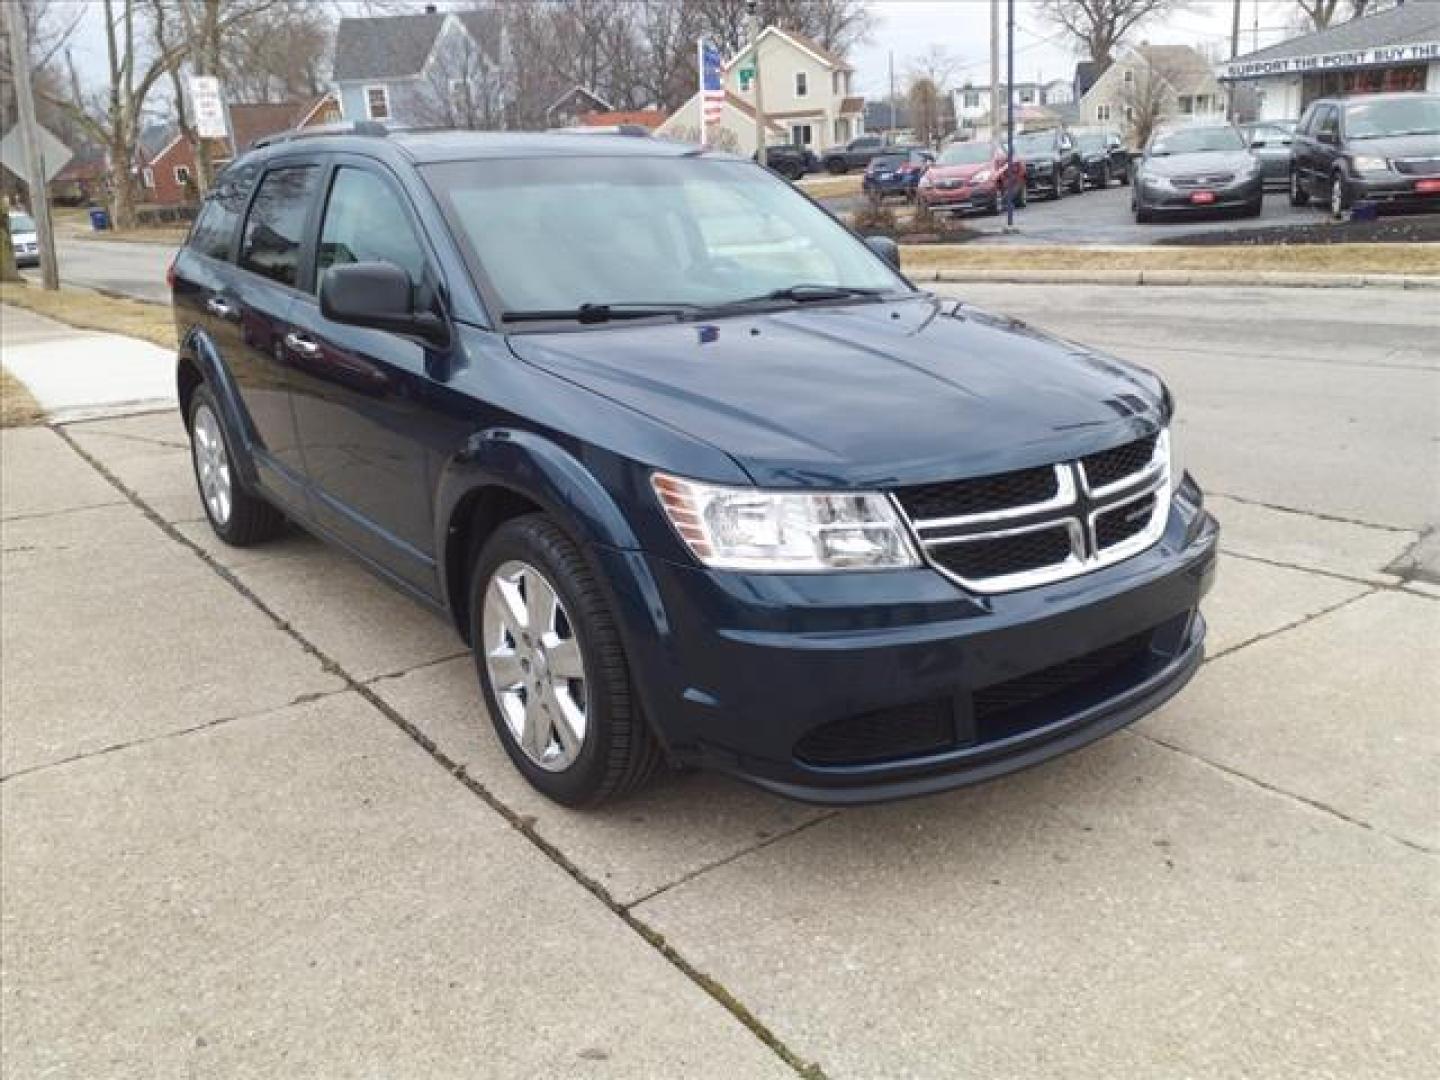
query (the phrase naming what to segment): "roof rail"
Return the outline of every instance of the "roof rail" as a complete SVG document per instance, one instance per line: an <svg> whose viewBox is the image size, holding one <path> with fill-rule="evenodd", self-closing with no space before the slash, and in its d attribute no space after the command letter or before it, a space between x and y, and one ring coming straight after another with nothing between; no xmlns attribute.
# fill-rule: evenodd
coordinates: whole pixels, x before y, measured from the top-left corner
<svg viewBox="0 0 1440 1080"><path fill-rule="evenodd" d="M287 142L308 138L338 135L349 135L384 138L388 136L389 131L383 123L372 120L356 120L287 130L258 138L251 142L249 149L256 149Z"/></svg>

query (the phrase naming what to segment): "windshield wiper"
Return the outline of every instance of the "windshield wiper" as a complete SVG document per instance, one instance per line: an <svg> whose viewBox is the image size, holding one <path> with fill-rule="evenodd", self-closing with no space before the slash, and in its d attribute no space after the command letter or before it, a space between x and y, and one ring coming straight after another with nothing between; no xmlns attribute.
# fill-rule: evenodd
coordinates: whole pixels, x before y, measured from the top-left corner
<svg viewBox="0 0 1440 1080"><path fill-rule="evenodd" d="M500 319L505 322L574 321L584 324L595 324L627 319L639 319L681 314L694 309L697 305L677 302L651 303L619 302L615 303L585 303L574 309L534 309L503 312Z"/></svg>
<svg viewBox="0 0 1440 1080"><path fill-rule="evenodd" d="M891 289L821 284L801 283L772 290L766 293L722 302L708 306L707 310L735 308L776 301L787 301L797 303L806 303L862 297L878 297L891 293Z"/></svg>

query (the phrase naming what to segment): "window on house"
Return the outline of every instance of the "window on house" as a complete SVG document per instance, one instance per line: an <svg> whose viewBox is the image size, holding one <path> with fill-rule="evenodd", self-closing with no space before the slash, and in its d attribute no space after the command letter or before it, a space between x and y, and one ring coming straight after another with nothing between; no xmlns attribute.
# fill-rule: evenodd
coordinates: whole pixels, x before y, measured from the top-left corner
<svg viewBox="0 0 1440 1080"><path fill-rule="evenodd" d="M154 173L152 168L147 167L142 170L142 182L144 187L148 189L154 189L155 185Z"/></svg>
<svg viewBox="0 0 1440 1080"><path fill-rule="evenodd" d="M390 118L390 105L388 91L388 87L382 85L365 87L365 93L366 105L368 118L374 120L385 120Z"/></svg>
<svg viewBox="0 0 1440 1080"><path fill-rule="evenodd" d="M792 142L797 145L807 147L813 145L813 137L812 126L809 124L796 124L791 127Z"/></svg>
<svg viewBox="0 0 1440 1080"><path fill-rule="evenodd" d="M1198 95L1195 100L1197 113L1207 113L1213 111L1212 106L1212 99L1210 95Z"/></svg>
<svg viewBox="0 0 1440 1080"><path fill-rule="evenodd" d="M980 103L980 96L978 91L966 91L963 97L963 107L969 109L979 108Z"/></svg>
<svg viewBox="0 0 1440 1080"><path fill-rule="evenodd" d="M844 93L842 72L836 71L832 73L832 94L836 96L840 96Z"/></svg>
<svg viewBox="0 0 1440 1080"><path fill-rule="evenodd" d="M1133 84L1135 80L1134 77L1134 71L1131 69L1126 69L1123 74L1123 81L1127 84Z"/></svg>
<svg viewBox="0 0 1440 1080"><path fill-rule="evenodd" d="M808 93L808 74L802 71L795 73L795 97L805 97Z"/></svg>
<svg viewBox="0 0 1440 1080"><path fill-rule="evenodd" d="M1034 91L1029 89L1023 89L1019 91L1019 100L1022 105L1026 105L1033 104L1035 99Z"/></svg>
<svg viewBox="0 0 1440 1080"><path fill-rule="evenodd" d="M1188 95L1181 95L1178 99L1179 112L1183 115L1191 115L1196 111L1195 106L1195 99Z"/></svg>
<svg viewBox="0 0 1440 1080"><path fill-rule="evenodd" d="M181 164L174 167L173 172L175 183L183 188L189 185L191 180L191 175L189 167Z"/></svg>
<svg viewBox="0 0 1440 1080"><path fill-rule="evenodd" d="M1096 111L1096 117L1097 121L1107 122L1111 120L1112 116L1111 106L1108 104L1102 104L1097 106Z"/></svg>
<svg viewBox="0 0 1440 1080"><path fill-rule="evenodd" d="M1125 106L1125 116L1128 121L1133 121L1135 116L1135 111L1133 106Z"/></svg>

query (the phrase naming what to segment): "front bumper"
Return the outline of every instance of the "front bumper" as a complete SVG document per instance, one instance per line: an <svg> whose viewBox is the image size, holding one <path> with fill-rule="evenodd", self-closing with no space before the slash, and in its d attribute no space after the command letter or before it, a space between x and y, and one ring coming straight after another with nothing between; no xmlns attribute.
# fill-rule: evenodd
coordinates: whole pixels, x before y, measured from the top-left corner
<svg viewBox="0 0 1440 1080"><path fill-rule="evenodd" d="M914 180L894 180L876 181L867 177L862 182L862 191L867 194L877 194L881 196L896 195L907 195L915 190L918 182Z"/></svg>
<svg viewBox="0 0 1440 1080"><path fill-rule="evenodd" d="M998 198L997 190L993 184L986 184L959 188L942 188L938 187L920 188L919 201L933 212L945 212L988 211L996 206Z"/></svg>
<svg viewBox="0 0 1440 1080"><path fill-rule="evenodd" d="M1025 183L1027 191L1032 193L1041 192L1049 193L1058 195L1061 185L1061 175L1059 171L1053 170L1037 172L1032 168L1027 170Z"/></svg>
<svg viewBox="0 0 1440 1080"><path fill-rule="evenodd" d="M648 714L673 758L727 772L793 798L832 804L871 802L934 792L996 777L1082 746L1146 714L1184 686L1202 659L1205 625L1197 606L1213 580L1219 527L1201 506L1176 499L1162 540L1150 549L1113 566L1054 585L988 597L971 595L933 569L807 576L719 573L628 552L598 552L608 572L627 573L643 562L651 596L621 612L638 688ZM805 748L837 724L862 719L884 738L890 718L923 708L950 734L921 752L868 753L863 760L818 760ZM1045 685L1051 674L1130 642L1140 643L1127 663L1059 693L1025 700L1020 708L982 714L982 706L1021 685Z"/></svg>
<svg viewBox="0 0 1440 1080"><path fill-rule="evenodd" d="M1187 189L1162 188L1146 183L1138 196L1142 206L1151 210L1165 212L1200 214L1242 209L1253 206L1264 198L1264 181L1263 172L1255 175L1237 184L1212 190L1214 201L1197 203L1194 199L1195 192Z"/></svg>
<svg viewBox="0 0 1440 1080"><path fill-rule="evenodd" d="M1423 206L1440 207L1440 176L1427 177L1388 173L1384 174L1365 174L1358 178L1347 181L1351 203L1370 202L1387 206Z"/></svg>

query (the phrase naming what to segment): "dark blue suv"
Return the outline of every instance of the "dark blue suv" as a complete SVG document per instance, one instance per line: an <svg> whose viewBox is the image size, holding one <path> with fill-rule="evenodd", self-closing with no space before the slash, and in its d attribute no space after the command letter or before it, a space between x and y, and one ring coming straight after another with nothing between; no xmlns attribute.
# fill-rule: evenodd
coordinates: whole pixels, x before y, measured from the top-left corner
<svg viewBox="0 0 1440 1080"><path fill-rule="evenodd" d="M488 715L513 763L540 791L565 804L590 804L633 788L661 764L712 766L801 799L846 803L929 792L998 775L1087 743L1153 709L1183 686L1200 662L1205 627L1197 607L1212 578L1218 531L1179 460L1170 395L1153 373L915 289L895 269L893 244L863 241L766 169L718 152L629 137L369 131L283 138L234 161L209 197L171 272L179 338L178 389L206 510L217 533L233 545L259 543L292 521L344 549L412 597L446 615L473 648Z"/></svg>

